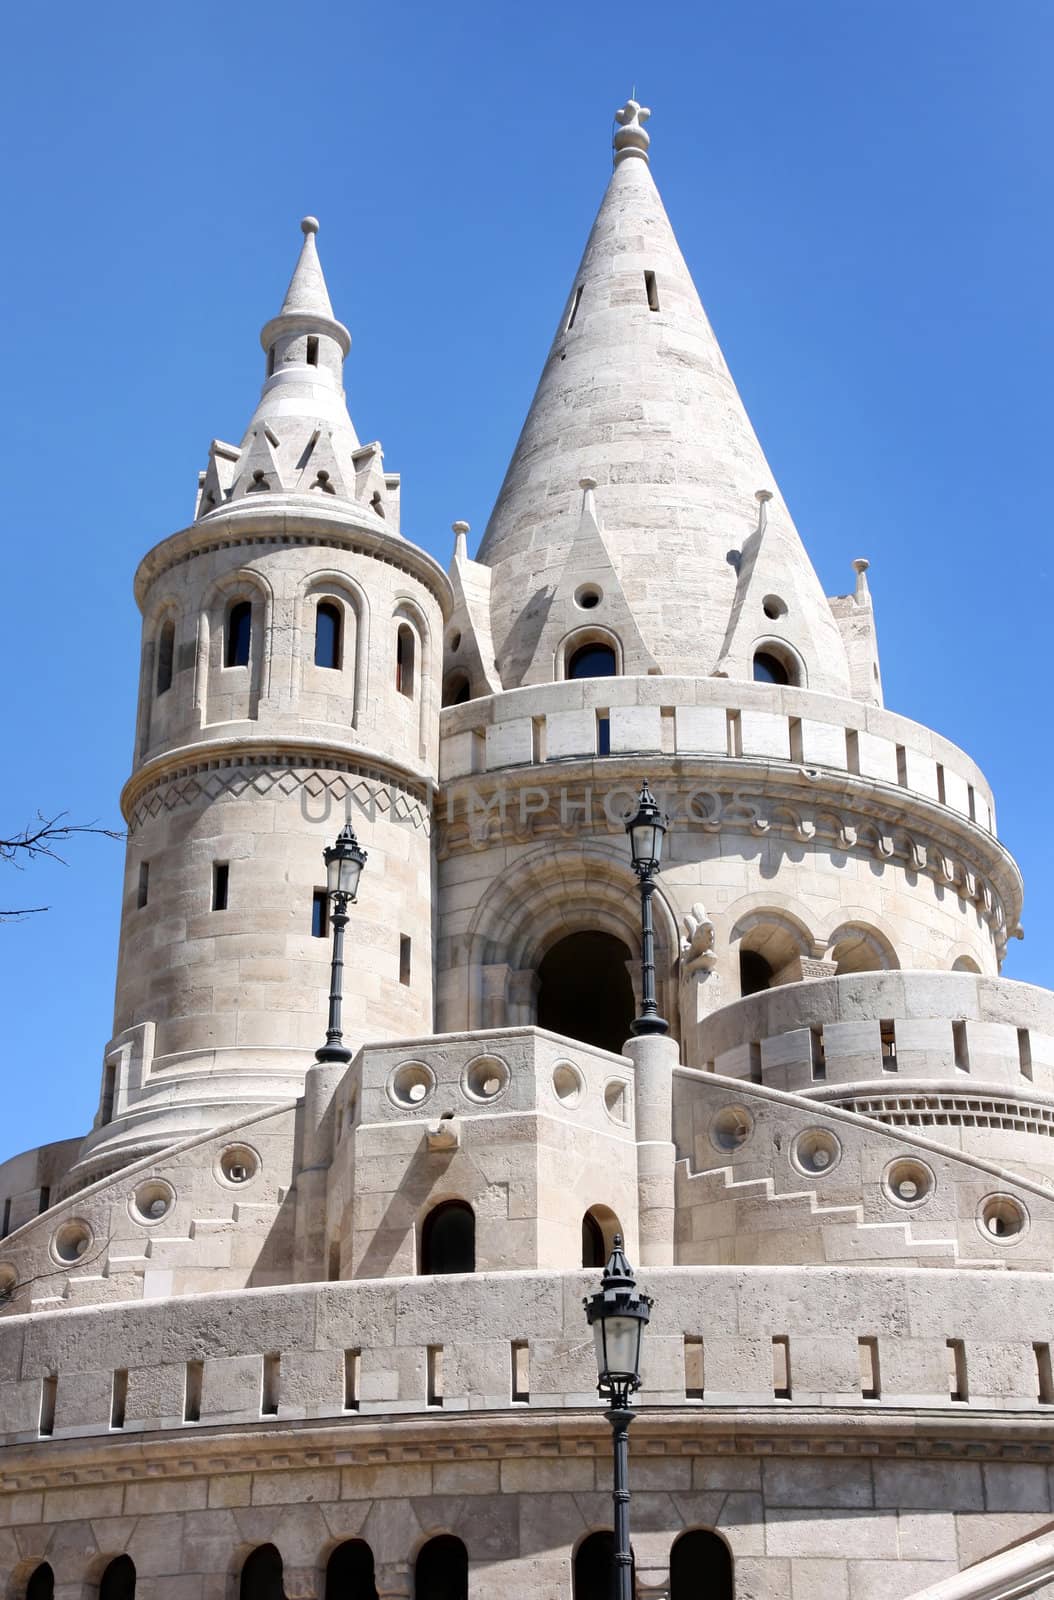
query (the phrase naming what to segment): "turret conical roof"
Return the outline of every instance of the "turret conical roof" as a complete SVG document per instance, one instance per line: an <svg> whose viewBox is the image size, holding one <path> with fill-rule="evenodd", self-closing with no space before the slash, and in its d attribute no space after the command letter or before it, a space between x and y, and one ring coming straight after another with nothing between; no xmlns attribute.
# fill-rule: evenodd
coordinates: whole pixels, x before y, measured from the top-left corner
<svg viewBox="0 0 1054 1600"><path fill-rule="evenodd" d="M535 634L545 615L544 597L561 578L578 522L578 484L585 475L598 481L604 509L605 536L643 642L663 673L740 672L721 655L737 588L737 555L756 526L758 489L776 491L768 507L767 552L772 572L787 574L788 605L778 628L801 654L791 623L801 624L809 642L803 677L809 688L848 693L846 653L834 617L784 504L698 296L648 166L647 110L631 100L618 115L615 166L477 559L492 568L492 634L505 687L523 682L536 648Z"/></svg>

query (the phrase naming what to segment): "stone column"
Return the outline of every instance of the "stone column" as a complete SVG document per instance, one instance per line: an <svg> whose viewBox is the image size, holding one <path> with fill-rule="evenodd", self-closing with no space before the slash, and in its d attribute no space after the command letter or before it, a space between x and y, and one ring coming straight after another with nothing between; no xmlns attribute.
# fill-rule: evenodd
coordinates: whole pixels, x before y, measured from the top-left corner
<svg viewBox="0 0 1054 1600"><path fill-rule="evenodd" d="M378 1600L409 1600L412 1592L412 1568L410 1563L405 1562L379 1563L375 1570L375 1583Z"/></svg>
<svg viewBox="0 0 1054 1600"><path fill-rule="evenodd" d="M675 1153L672 1138L672 1071L679 1063L678 1045L667 1035L648 1035L631 1038L623 1047L623 1053L633 1061L638 1201L638 1255L640 1266L673 1265L674 1256L674 1171Z"/></svg>
<svg viewBox="0 0 1054 1600"><path fill-rule="evenodd" d="M328 1174L332 1159L334 1132L334 1100L342 1079L353 1067L343 1063L319 1063L308 1069L305 1078L304 1101L298 1112L297 1146L299 1154L295 1184L295 1280L299 1282L319 1281L327 1277L326 1244L326 1198Z"/></svg>
<svg viewBox="0 0 1054 1600"><path fill-rule="evenodd" d="M321 1591L319 1574L317 1568L293 1568L285 1567L283 1573L283 1593L286 1600L319 1600Z"/></svg>
<svg viewBox="0 0 1054 1600"><path fill-rule="evenodd" d="M495 964L482 966L481 1026L485 1030L504 1028L507 1024L507 995L510 970L507 964Z"/></svg>

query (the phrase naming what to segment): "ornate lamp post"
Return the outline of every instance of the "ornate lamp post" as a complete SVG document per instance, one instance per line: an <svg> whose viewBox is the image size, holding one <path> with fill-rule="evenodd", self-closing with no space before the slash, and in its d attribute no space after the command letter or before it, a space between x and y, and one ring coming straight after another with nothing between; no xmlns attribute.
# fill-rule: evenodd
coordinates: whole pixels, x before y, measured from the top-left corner
<svg viewBox="0 0 1054 1600"><path fill-rule="evenodd" d="M640 1350L643 1330L649 1320L653 1299L637 1293L632 1268L623 1252L621 1235L617 1235L597 1293L583 1300L588 1321L594 1332L598 1370L598 1392L608 1403L607 1416L613 1431L613 1488L615 1583L614 1600L632 1600L632 1559L629 1528L628 1431L634 1414L629 1408L630 1395L640 1387Z"/></svg>
<svg viewBox="0 0 1054 1600"><path fill-rule="evenodd" d="M641 786L637 812L626 821L625 828L629 836L633 869L638 875L641 899L642 943L642 996L641 1013L631 1024L633 1035L664 1034L668 1031L668 1023L659 1015L655 992L654 934L651 901L655 886L654 880L660 870L663 842L669 819L660 809L645 780Z"/></svg>
<svg viewBox="0 0 1054 1600"><path fill-rule="evenodd" d="M348 922L347 905L355 901L359 879L368 854L359 844L349 821L341 831L334 845L326 848L323 853L327 876L327 892L329 897L333 935L328 1022L326 1041L316 1052L318 1062L350 1062L353 1053L344 1045L341 1022L344 931Z"/></svg>

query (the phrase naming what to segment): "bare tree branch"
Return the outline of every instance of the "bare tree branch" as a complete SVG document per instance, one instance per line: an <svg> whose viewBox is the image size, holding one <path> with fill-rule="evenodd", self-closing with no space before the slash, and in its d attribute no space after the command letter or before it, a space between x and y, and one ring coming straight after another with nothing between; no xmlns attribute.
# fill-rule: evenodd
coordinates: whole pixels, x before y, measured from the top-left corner
<svg viewBox="0 0 1054 1600"><path fill-rule="evenodd" d="M91 834L118 840L125 838L123 832L99 826L96 822L86 823L75 823L68 820L68 813L63 812L49 818L38 812L36 820L8 838L0 838L0 861L23 871L26 863L42 857L66 864L65 859L58 847L65 844L76 835ZM0 910L0 923L20 920L50 909L44 906L4 910Z"/></svg>

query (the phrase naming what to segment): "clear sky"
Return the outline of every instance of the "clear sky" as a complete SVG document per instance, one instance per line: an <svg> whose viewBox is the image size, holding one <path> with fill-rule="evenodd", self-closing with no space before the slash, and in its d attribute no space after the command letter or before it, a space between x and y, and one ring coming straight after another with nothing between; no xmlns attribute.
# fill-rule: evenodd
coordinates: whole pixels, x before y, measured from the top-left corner
<svg viewBox="0 0 1054 1600"><path fill-rule="evenodd" d="M188 521L210 438L240 439L264 375L258 329L279 307L308 211L321 218L320 248L336 310L354 334L346 387L360 438L383 440L388 468L403 473L403 531L447 562L455 517L481 535L610 169L610 117L634 87L652 110L652 167L709 313L788 503L828 592L850 589L852 557L870 556L887 703L964 745L995 784L1002 835L1026 874L1025 943L1011 945L1007 976L1052 981L1050 503L1051 94L1054 9L1043 0L684 0L680 3L358 3L58 4L5 16L3 418L5 776L1 820L6 833L43 810L120 827L118 797L130 760L140 647L131 576L142 553ZM103 838L72 843L66 867L0 868L0 902L52 908L0 931L6 1061L0 1155L89 1127L110 1026L123 847Z"/></svg>

